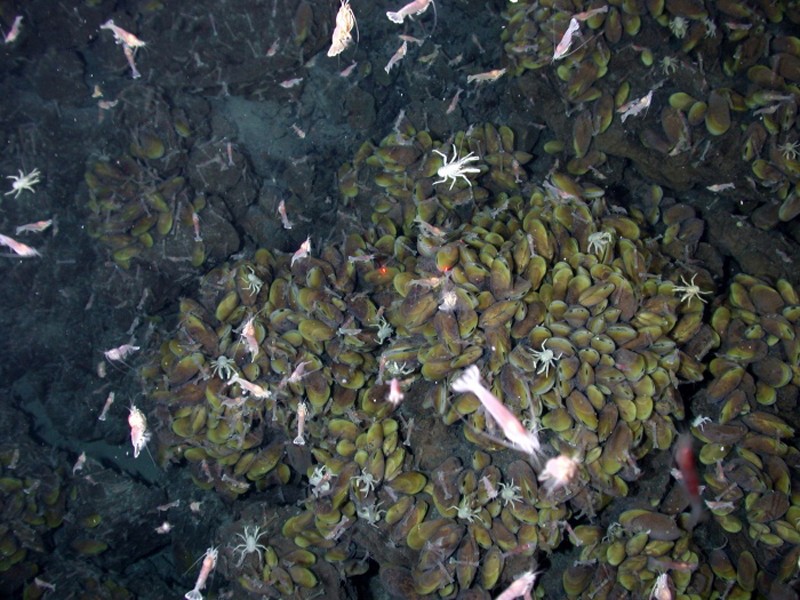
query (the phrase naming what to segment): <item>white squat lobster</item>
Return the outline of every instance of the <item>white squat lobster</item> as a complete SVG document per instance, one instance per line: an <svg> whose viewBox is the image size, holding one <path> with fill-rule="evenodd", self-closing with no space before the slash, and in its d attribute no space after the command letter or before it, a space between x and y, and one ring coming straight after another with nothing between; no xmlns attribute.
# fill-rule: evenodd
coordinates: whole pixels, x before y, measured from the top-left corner
<svg viewBox="0 0 800 600"><path fill-rule="evenodd" d="M452 144L454 155L450 160L447 155L438 150L434 149L433 152L439 154L443 159L443 165L437 170L437 174L441 179L434 182L434 185L451 181L449 189L451 190L459 177L463 178L470 187L472 187L471 181L466 177L465 173L480 173L480 168L464 166L468 163L479 160L479 157L472 152L459 159L455 144Z"/></svg>

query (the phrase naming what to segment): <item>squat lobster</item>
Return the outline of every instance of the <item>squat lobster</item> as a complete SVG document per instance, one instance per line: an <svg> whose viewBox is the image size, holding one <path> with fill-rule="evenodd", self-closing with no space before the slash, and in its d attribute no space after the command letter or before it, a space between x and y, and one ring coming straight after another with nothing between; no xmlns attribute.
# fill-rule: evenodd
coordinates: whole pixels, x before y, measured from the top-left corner
<svg viewBox="0 0 800 600"><path fill-rule="evenodd" d="M458 177L462 177L471 188L472 182L466 177L465 173L480 173L480 168L464 166L470 162L479 160L479 157L472 152L459 159L455 144L452 144L454 154L451 160L447 155L438 150L434 149L433 152L439 154L443 159L443 164L437 171L437 175L442 178L434 183L434 185L451 181L449 189L452 189Z"/></svg>
<svg viewBox="0 0 800 600"><path fill-rule="evenodd" d="M253 552L257 553L260 566L263 561L263 556L262 551L266 552L268 548L263 545L258 543L259 539L268 532L260 532L260 527L256 525L251 532L248 526L244 526L244 532L234 534L242 539L244 543L238 545L233 548L233 553L241 552L241 555L236 565L236 568L241 567L246 557Z"/></svg>

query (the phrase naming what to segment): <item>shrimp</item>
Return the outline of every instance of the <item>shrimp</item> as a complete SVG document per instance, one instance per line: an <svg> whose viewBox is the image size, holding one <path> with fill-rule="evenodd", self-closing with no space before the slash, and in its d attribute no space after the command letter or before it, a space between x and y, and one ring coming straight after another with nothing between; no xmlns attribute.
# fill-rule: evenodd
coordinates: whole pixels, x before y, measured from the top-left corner
<svg viewBox="0 0 800 600"><path fill-rule="evenodd" d="M413 0L395 12L391 11L386 11L387 18L391 21L398 24L402 24L405 18L414 15L419 15L425 12L429 6L429 5L434 4L434 11L436 10L435 3L431 0Z"/></svg>
<svg viewBox="0 0 800 600"><path fill-rule="evenodd" d="M217 548L209 547L204 556L200 572L196 581L194 588L185 594L185 600L203 600L200 590L204 589L209 575L214 569L216 565L218 554Z"/></svg>
<svg viewBox="0 0 800 600"><path fill-rule="evenodd" d="M8 236L0 234L0 244L9 248L18 255L22 257L36 257L41 256L37 250L23 243L19 242Z"/></svg>
<svg viewBox="0 0 800 600"><path fill-rule="evenodd" d="M677 442L675 452L675 461L679 468L681 475L681 479L689 497L691 506L691 512L687 528L690 532L696 526L702 515L702 500L700 495L699 478L697 470L692 441L691 437L687 434L680 436Z"/></svg>
<svg viewBox="0 0 800 600"><path fill-rule="evenodd" d="M297 436L293 439L293 444L302 446L305 445L304 433L305 423L307 417L308 411L307 405L302 401L298 404L297 411Z"/></svg>
<svg viewBox="0 0 800 600"><path fill-rule="evenodd" d="M577 19L573 17L570 21L566 31L557 45L554 52L553 59L555 61L560 59L567 55L571 46L573 37L578 33L580 27Z"/></svg>
<svg viewBox="0 0 800 600"><path fill-rule="evenodd" d="M74 476L84 468L87 457L84 450L79 456L73 466L72 471L72 475Z"/></svg>
<svg viewBox="0 0 800 600"><path fill-rule="evenodd" d="M538 573L532 570L523 573L504 590L500 595L496 597L496 600L513 600L520 597L526 600L531 600L531 591L535 583Z"/></svg>
<svg viewBox="0 0 800 600"><path fill-rule="evenodd" d="M138 458L141 451L146 445L150 438L150 434L147 429L147 421L145 416L136 406L131 406L128 419L130 430L131 441L134 453L134 458Z"/></svg>
<svg viewBox="0 0 800 600"><path fill-rule="evenodd" d="M200 218L196 211L192 211L192 220L194 235L194 242L202 242L203 240L201 233Z"/></svg>
<svg viewBox="0 0 800 600"><path fill-rule="evenodd" d="M285 205L285 201L281 200L278 206L277 211L281 219L282 224L283 228L288 230L292 229L293 225L288 218L287 210Z"/></svg>
<svg viewBox="0 0 800 600"><path fill-rule="evenodd" d="M113 34L117 44L121 44L133 50L137 48L146 46L146 42L141 40L133 34L122 28L115 25L113 19L110 19L100 26L100 29L109 29Z"/></svg>
<svg viewBox="0 0 800 600"><path fill-rule="evenodd" d="M118 362L124 361L125 358L134 352L139 350L141 348L130 344L124 344L119 347L113 348L103 352L106 359L110 362Z"/></svg>
<svg viewBox="0 0 800 600"><path fill-rule="evenodd" d="M251 316L249 320L244 325L241 331L241 336L244 340L251 355L254 360L260 350L258 341L256 337L256 332L254 323L256 318Z"/></svg>
<svg viewBox="0 0 800 600"><path fill-rule="evenodd" d="M238 374L234 374L226 383L229 385L239 384L240 388L250 394L257 398L268 399L271 397L272 393L267 389L257 384L241 378Z"/></svg>
<svg viewBox="0 0 800 600"><path fill-rule="evenodd" d="M404 398L404 394L401 387L400 382L397 378L392 378L389 383L390 388L387 397L387 401L395 407L397 407Z"/></svg>
<svg viewBox="0 0 800 600"><path fill-rule="evenodd" d="M131 75L132 79L136 79L141 78L141 74L136 67L134 53L135 55L135 49L125 44L123 47L123 52L126 59L131 70Z"/></svg>
<svg viewBox="0 0 800 600"><path fill-rule="evenodd" d="M4 43L7 44L13 43L17 39L21 32L21 24L23 17L18 15L15 18L10 29L4 36Z"/></svg>
<svg viewBox="0 0 800 600"><path fill-rule="evenodd" d="M310 235L301 245L293 254L290 262L290 266L293 266L296 261L304 258L308 257L311 251Z"/></svg>
<svg viewBox="0 0 800 600"><path fill-rule="evenodd" d="M52 219L48 219L26 224L25 225L17 226L15 231L16 235L25 232L39 233L44 231L52 225L53 221Z"/></svg>
<svg viewBox="0 0 800 600"><path fill-rule="evenodd" d="M451 384L451 388L457 392L473 392L486 410L498 424L513 447L535 457L540 452L540 443L537 435L525 428L514 414L489 390L481 382L478 366L472 365L462 375Z"/></svg>
<svg viewBox="0 0 800 600"><path fill-rule="evenodd" d="M332 34L331 46L326 56L333 57L338 55L342 52L352 43L352 38L351 31L355 25L358 35L357 21L348 0L341 0L341 5L336 15L335 28Z"/></svg>
<svg viewBox="0 0 800 600"><path fill-rule="evenodd" d="M100 415L98 416L98 420L105 421L108 413L115 399L115 394L112 390L108 395L101 411Z"/></svg>
<svg viewBox="0 0 800 600"><path fill-rule="evenodd" d="M493 82L497 80L501 77L506 73L506 68L499 69L494 69L487 72L470 75L467 78L467 84L474 82L480 83Z"/></svg>
<svg viewBox="0 0 800 600"><path fill-rule="evenodd" d="M391 69L395 66L406 56L408 44L404 40L402 44L396 51L385 66L385 70L387 74L391 71Z"/></svg>

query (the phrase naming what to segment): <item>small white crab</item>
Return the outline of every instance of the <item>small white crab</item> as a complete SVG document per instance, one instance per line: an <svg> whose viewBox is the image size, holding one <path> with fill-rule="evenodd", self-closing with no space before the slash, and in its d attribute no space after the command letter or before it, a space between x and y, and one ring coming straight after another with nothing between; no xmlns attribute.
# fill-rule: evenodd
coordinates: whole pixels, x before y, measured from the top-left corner
<svg viewBox="0 0 800 600"><path fill-rule="evenodd" d="M233 553L241 552L241 555L235 567L237 568L241 567L246 557L250 554L257 553L260 567L263 560L263 556L262 551L267 551L267 547L258 543L261 537L266 535L266 531L260 531L260 527L255 525L251 531L249 527L245 525L243 533L236 533L235 535L243 540L243 543L238 545L233 548Z"/></svg>
<svg viewBox="0 0 800 600"><path fill-rule="evenodd" d="M359 491L365 495L367 495L375 489L375 484L380 482L369 472L356 476L352 477L351 480Z"/></svg>
<svg viewBox="0 0 800 600"><path fill-rule="evenodd" d="M254 269L248 265L244 268L249 272L244 275L244 279L246 282L246 287L251 294L255 296L259 294L264 282L256 275Z"/></svg>
<svg viewBox="0 0 800 600"><path fill-rule="evenodd" d="M449 506L457 511L456 517L459 519L465 520L471 523L477 518L482 521L480 514L480 507L474 509L471 505L470 496L464 496L458 505Z"/></svg>
<svg viewBox="0 0 800 600"><path fill-rule="evenodd" d="M396 361L388 361L386 364L386 373L389 379L399 377L403 377L412 373L416 370L414 367L409 365L405 362L399 363Z"/></svg>
<svg viewBox="0 0 800 600"><path fill-rule="evenodd" d="M378 328L376 335L377 341L380 346L386 339L391 336L394 331L392 327L385 318L381 315L379 320L377 324Z"/></svg>
<svg viewBox="0 0 800 600"><path fill-rule="evenodd" d="M788 141L780 145L776 148L781 151L782 155L785 159L789 161L793 161L797 159L800 154L800 142L795 141L793 142L788 142Z"/></svg>
<svg viewBox="0 0 800 600"><path fill-rule="evenodd" d="M437 174L441 179L434 182L434 185L451 181L449 189L451 190L460 176L472 188L472 182L467 178L465 174L470 173L476 174L480 172L480 169L466 166L467 163L479 160L479 157L472 152L459 159L455 144L452 144L454 154L451 160L447 155L438 150L434 149L433 152L439 154L443 159L443 165L437 170Z"/></svg>
<svg viewBox="0 0 800 600"><path fill-rule="evenodd" d="M712 422L712 419L703 415L699 415L692 420L691 426L700 429L700 431L704 431L704 427L706 423Z"/></svg>
<svg viewBox="0 0 800 600"><path fill-rule="evenodd" d="M697 274L694 274L688 283L683 276L681 276L682 286L673 286L672 291L677 294L684 294L680 299L681 302L688 301L689 305L692 299L697 298L703 303L706 303L706 300L702 298L702 294L712 294L712 291L704 291L700 290L699 286L694 283Z"/></svg>
<svg viewBox="0 0 800 600"><path fill-rule="evenodd" d="M225 381L229 381L237 372L235 360L223 355L222 355L210 362L212 368L212 376L216 376Z"/></svg>
<svg viewBox="0 0 800 600"><path fill-rule="evenodd" d="M665 56L660 60L661 69L664 74L668 76L676 72L679 62L675 57L669 56Z"/></svg>
<svg viewBox="0 0 800 600"><path fill-rule="evenodd" d="M538 351L534 349L529 349L533 356L533 368L539 367L535 373L540 374L544 373L546 377L549 375L549 370L551 367L555 368L555 364L563 355L563 353L559 353L556 357L552 350L544 347L547 340L544 340L541 346L542 350Z"/></svg>
<svg viewBox="0 0 800 600"><path fill-rule="evenodd" d="M513 479L512 479L510 484L500 483L499 496L503 502L503 506L506 506L510 503L518 502L522 501L522 497L520 494L521 490L519 486L515 485Z"/></svg>
<svg viewBox="0 0 800 600"><path fill-rule="evenodd" d="M683 39L686 35L688 30L688 20L680 16L675 16L669 23L669 28L672 33L675 37L679 39Z"/></svg>
<svg viewBox="0 0 800 600"><path fill-rule="evenodd" d="M596 232L589 235L587 239L588 241L588 247L587 249L589 253L596 253L600 254L605 250L606 246L612 242L612 236L610 232L606 231Z"/></svg>
<svg viewBox="0 0 800 600"><path fill-rule="evenodd" d="M702 20L702 22L706 29L706 32L704 37L708 38L712 38L716 37L717 27L713 20L707 17Z"/></svg>
<svg viewBox="0 0 800 600"><path fill-rule="evenodd" d="M13 194L16 199L22 191L26 190L35 193L33 186L40 182L40 171L36 168L28 174L23 174L23 170L19 170L19 176L8 176L7 179L12 179L12 189L8 192L4 195L9 195Z"/></svg>
<svg viewBox="0 0 800 600"><path fill-rule="evenodd" d="M387 511L380 509L382 502L373 503L367 505L362 505L357 508L357 516L362 519L366 520L371 525L377 527L376 523L377 523Z"/></svg>

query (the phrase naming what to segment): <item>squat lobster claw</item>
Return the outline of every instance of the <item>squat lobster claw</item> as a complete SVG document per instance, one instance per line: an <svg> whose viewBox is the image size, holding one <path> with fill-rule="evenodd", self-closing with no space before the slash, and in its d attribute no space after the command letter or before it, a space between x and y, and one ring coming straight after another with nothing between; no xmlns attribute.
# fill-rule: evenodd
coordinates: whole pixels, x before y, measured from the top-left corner
<svg viewBox="0 0 800 600"><path fill-rule="evenodd" d="M462 177L471 188L473 183L466 177L465 173L480 173L480 169L466 166L467 163L479 160L479 157L472 152L459 159L455 144L452 144L453 156L450 160L447 155L436 149L432 150L443 158L443 164L437 171L437 175L442 178L434 183L434 185L441 183L451 182L449 189L451 190L455 184L458 177Z"/></svg>

